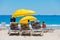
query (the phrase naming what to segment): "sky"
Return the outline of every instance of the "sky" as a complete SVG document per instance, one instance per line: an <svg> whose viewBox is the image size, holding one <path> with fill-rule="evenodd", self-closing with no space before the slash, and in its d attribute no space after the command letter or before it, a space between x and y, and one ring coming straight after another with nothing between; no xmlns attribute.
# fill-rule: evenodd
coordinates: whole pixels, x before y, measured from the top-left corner
<svg viewBox="0 0 60 40"><path fill-rule="evenodd" d="M12 15L16 10L21 9L25 9L32 10L36 12L36 15L60 15L60 0L0 0L0 15Z"/></svg>

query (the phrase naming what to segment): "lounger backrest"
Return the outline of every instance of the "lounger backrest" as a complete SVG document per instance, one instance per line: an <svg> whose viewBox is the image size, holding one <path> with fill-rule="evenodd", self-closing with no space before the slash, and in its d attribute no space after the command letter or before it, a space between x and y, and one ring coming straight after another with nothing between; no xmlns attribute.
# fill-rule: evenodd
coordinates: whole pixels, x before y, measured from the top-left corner
<svg viewBox="0 0 60 40"><path fill-rule="evenodd" d="M30 28L28 24L21 24L21 29L24 30L30 30Z"/></svg>
<svg viewBox="0 0 60 40"><path fill-rule="evenodd" d="M41 28L41 27L39 22L34 22L33 24L32 22L32 27L33 29L37 29Z"/></svg>
<svg viewBox="0 0 60 40"><path fill-rule="evenodd" d="M10 29L13 30L17 30L18 28L18 24L16 23L11 23L10 25Z"/></svg>

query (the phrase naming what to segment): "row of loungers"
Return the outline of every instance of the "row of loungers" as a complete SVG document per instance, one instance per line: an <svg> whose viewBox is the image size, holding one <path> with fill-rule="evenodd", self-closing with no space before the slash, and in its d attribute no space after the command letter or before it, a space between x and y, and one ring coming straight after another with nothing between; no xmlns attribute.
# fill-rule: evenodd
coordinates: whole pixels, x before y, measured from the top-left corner
<svg viewBox="0 0 60 40"><path fill-rule="evenodd" d="M43 32L48 32L48 30L45 30L45 31L42 29L41 28L39 23L38 23L34 25L32 23L32 28L31 30L28 24L21 24L21 31L18 27L18 23L14 22L11 22L10 25L10 29L8 33L10 35L14 34L17 35L28 36L29 35L30 36L34 35L32 36L42 36L43 34ZM35 25L36 25L36 26L35 27Z"/></svg>

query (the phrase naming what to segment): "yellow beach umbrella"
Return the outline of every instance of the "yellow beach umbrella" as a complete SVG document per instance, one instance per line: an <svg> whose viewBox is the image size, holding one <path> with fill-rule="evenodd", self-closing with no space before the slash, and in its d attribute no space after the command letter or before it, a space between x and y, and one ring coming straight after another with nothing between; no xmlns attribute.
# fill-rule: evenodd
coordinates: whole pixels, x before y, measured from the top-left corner
<svg viewBox="0 0 60 40"><path fill-rule="evenodd" d="M12 17L17 17L24 16L32 14L35 14L35 12L31 10L30 10L20 9L22 10L17 10L17 11L13 13Z"/></svg>
<svg viewBox="0 0 60 40"><path fill-rule="evenodd" d="M29 19L29 21L35 21L37 19L33 16L26 16L20 20L20 24L21 23L25 24L23 23L27 24Z"/></svg>

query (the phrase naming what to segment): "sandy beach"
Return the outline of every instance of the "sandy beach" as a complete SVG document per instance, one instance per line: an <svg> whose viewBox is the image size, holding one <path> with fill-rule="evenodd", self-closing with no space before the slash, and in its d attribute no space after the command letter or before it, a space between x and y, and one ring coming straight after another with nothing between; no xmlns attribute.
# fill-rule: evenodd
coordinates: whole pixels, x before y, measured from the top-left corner
<svg viewBox="0 0 60 40"><path fill-rule="evenodd" d="M0 40L60 40L60 29L56 29L52 32L44 33L44 35L42 36L21 36L20 35L18 36L13 35L15 36L9 36L8 34L8 30L0 30Z"/></svg>

